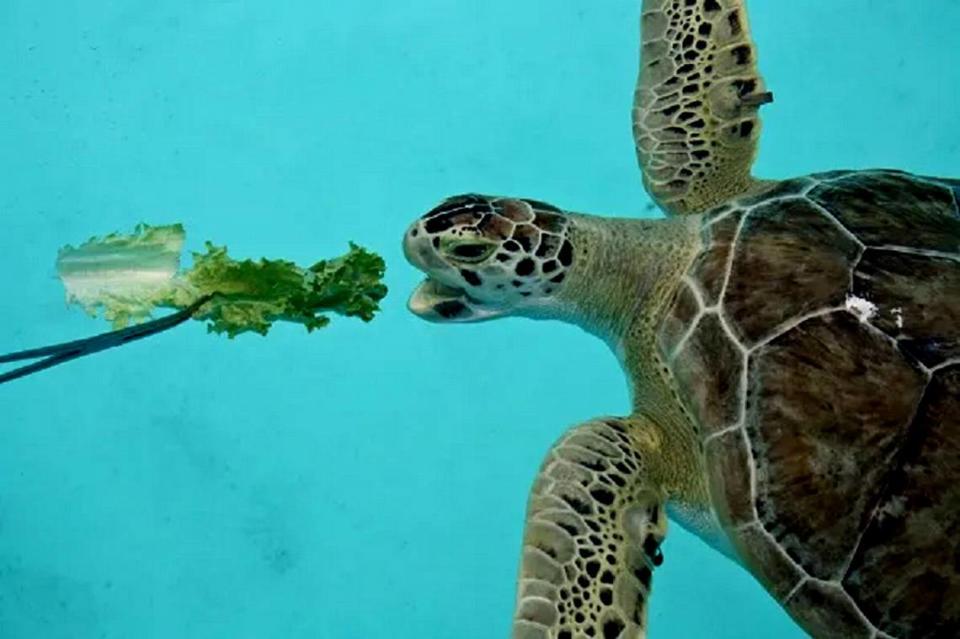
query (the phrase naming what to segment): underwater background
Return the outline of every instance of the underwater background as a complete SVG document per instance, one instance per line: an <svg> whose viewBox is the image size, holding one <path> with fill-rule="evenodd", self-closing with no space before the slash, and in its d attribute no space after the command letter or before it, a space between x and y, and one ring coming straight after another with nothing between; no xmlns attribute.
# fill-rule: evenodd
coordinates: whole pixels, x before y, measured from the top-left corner
<svg viewBox="0 0 960 639"><path fill-rule="evenodd" d="M309 335L299 326L277 325L268 336L212 337L197 323L0 387L0 638L489 638L509 635L526 493L543 454L565 428L591 417L628 412L627 384L603 343L569 325L515 319L468 326L427 325L405 311L406 298L422 276L403 261L399 242L408 223L447 195L468 191L536 197L568 209L607 215L656 216L635 166L629 114L637 63L639 0L465 0L244 2L227 0L0 0L0 352L99 333L107 325L66 307L52 266L59 246L145 223L184 222L192 250L207 240L228 245L234 257L280 257L306 263L341 254L351 239L385 255L391 291L374 323L336 317L330 327ZM894 167L926 174L960 177L960 1L754 0L748 4L762 71L777 101L767 108L757 175L776 178L835 168ZM790 639L805 636L745 572L673 524L654 583L650 627L651 638Z"/></svg>

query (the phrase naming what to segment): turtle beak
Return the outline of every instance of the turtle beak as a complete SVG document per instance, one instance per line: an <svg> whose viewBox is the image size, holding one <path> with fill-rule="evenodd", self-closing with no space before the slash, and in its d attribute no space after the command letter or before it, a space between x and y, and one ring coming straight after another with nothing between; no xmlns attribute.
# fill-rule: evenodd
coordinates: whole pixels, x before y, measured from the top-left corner
<svg viewBox="0 0 960 639"><path fill-rule="evenodd" d="M436 322L458 321L471 315L470 309L465 299L464 292L431 279L427 278L413 292L408 302L408 309L414 314L423 319Z"/></svg>
<svg viewBox="0 0 960 639"><path fill-rule="evenodd" d="M503 310L488 306L472 298L464 290L446 285L429 277L415 289L408 302L408 308L412 313L425 320L439 323L462 322L477 322L496 318L507 314Z"/></svg>

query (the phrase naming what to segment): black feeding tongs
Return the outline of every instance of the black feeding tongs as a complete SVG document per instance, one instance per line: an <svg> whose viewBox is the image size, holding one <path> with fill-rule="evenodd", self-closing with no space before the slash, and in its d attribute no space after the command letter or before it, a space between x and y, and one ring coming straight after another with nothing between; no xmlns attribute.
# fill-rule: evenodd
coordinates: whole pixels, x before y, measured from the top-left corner
<svg viewBox="0 0 960 639"><path fill-rule="evenodd" d="M161 318L121 329L107 332L92 337L0 355L0 364L25 360L40 360L0 374L0 384L32 374L68 361L118 346L168 330L190 319L214 295L210 294L200 298L186 308Z"/></svg>

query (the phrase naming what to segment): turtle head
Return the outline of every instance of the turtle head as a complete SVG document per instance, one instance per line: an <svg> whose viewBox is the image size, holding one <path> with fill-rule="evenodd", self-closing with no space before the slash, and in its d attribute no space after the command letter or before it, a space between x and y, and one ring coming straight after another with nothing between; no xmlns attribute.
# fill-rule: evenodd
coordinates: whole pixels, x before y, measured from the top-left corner
<svg viewBox="0 0 960 639"><path fill-rule="evenodd" d="M573 262L573 247L569 238L571 218L559 209L539 201L476 195L461 195L446 200L411 225L404 238L404 251L408 260L428 277L415 291L409 301L409 309L419 317L438 322L458 322L479 321L509 315L544 315L556 302L556 297Z"/></svg>

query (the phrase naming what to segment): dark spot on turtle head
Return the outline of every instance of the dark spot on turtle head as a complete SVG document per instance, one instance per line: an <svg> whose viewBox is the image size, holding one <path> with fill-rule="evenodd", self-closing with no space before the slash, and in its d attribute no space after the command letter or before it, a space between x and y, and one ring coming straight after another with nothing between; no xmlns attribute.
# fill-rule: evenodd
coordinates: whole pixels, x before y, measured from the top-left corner
<svg viewBox="0 0 960 639"><path fill-rule="evenodd" d="M433 234L442 232L449 229L453 226L452 216L448 214L444 214L439 216L428 219L424 227L427 232Z"/></svg>
<svg viewBox="0 0 960 639"><path fill-rule="evenodd" d="M505 253L498 253L496 256L496 260L500 262L506 262L512 259L510 255Z"/></svg>
<svg viewBox="0 0 960 639"><path fill-rule="evenodd" d="M504 249L511 252L519 252L522 248L520 244L514 240L507 240L503 245Z"/></svg>
<svg viewBox="0 0 960 639"><path fill-rule="evenodd" d="M479 275L473 271L466 269L461 269L460 273L464 280L469 284L476 287L481 285L482 281Z"/></svg>
<svg viewBox="0 0 960 639"><path fill-rule="evenodd" d="M549 280L550 282L560 284L558 283L562 283L565 278L565 273L561 272Z"/></svg>
<svg viewBox="0 0 960 639"><path fill-rule="evenodd" d="M518 276L526 276L532 274L535 269L535 264L533 260L529 258L524 258L515 266L515 271Z"/></svg>
<svg viewBox="0 0 960 639"><path fill-rule="evenodd" d="M522 287L524 283L520 280L512 280L511 285L516 288Z"/></svg>
<svg viewBox="0 0 960 639"><path fill-rule="evenodd" d="M434 310L442 317L446 319L452 319L464 314L467 310L464 304L455 300L449 300L438 303L434 306Z"/></svg>
<svg viewBox="0 0 960 639"><path fill-rule="evenodd" d="M573 247L569 240L565 240L561 248L558 256L560 262L563 266L568 267L573 263Z"/></svg>
<svg viewBox="0 0 960 639"><path fill-rule="evenodd" d="M434 248L435 249L439 249L440 243L440 238L436 236L432 238L432 244Z"/></svg>
<svg viewBox="0 0 960 639"><path fill-rule="evenodd" d="M524 251L529 253L533 248L535 239L538 237L539 233L534 226L527 224L522 224L515 227L511 238L516 241L521 246Z"/></svg>
<svg viewBox="0 0 960 639"><path fill-rule="evenodd" d="M556 260L551 259L544 262L542 266L542 271L546 274L552 273L554 271L558 268L558 264Z"/></svg>
<svg viewBox="0 0 960 639"><path fill-rule="evenodd" d="M536 257L553 257L556 253L561 245L562 239L559 235L548 233L541 234L541 239L535 253Z"/></svg>

